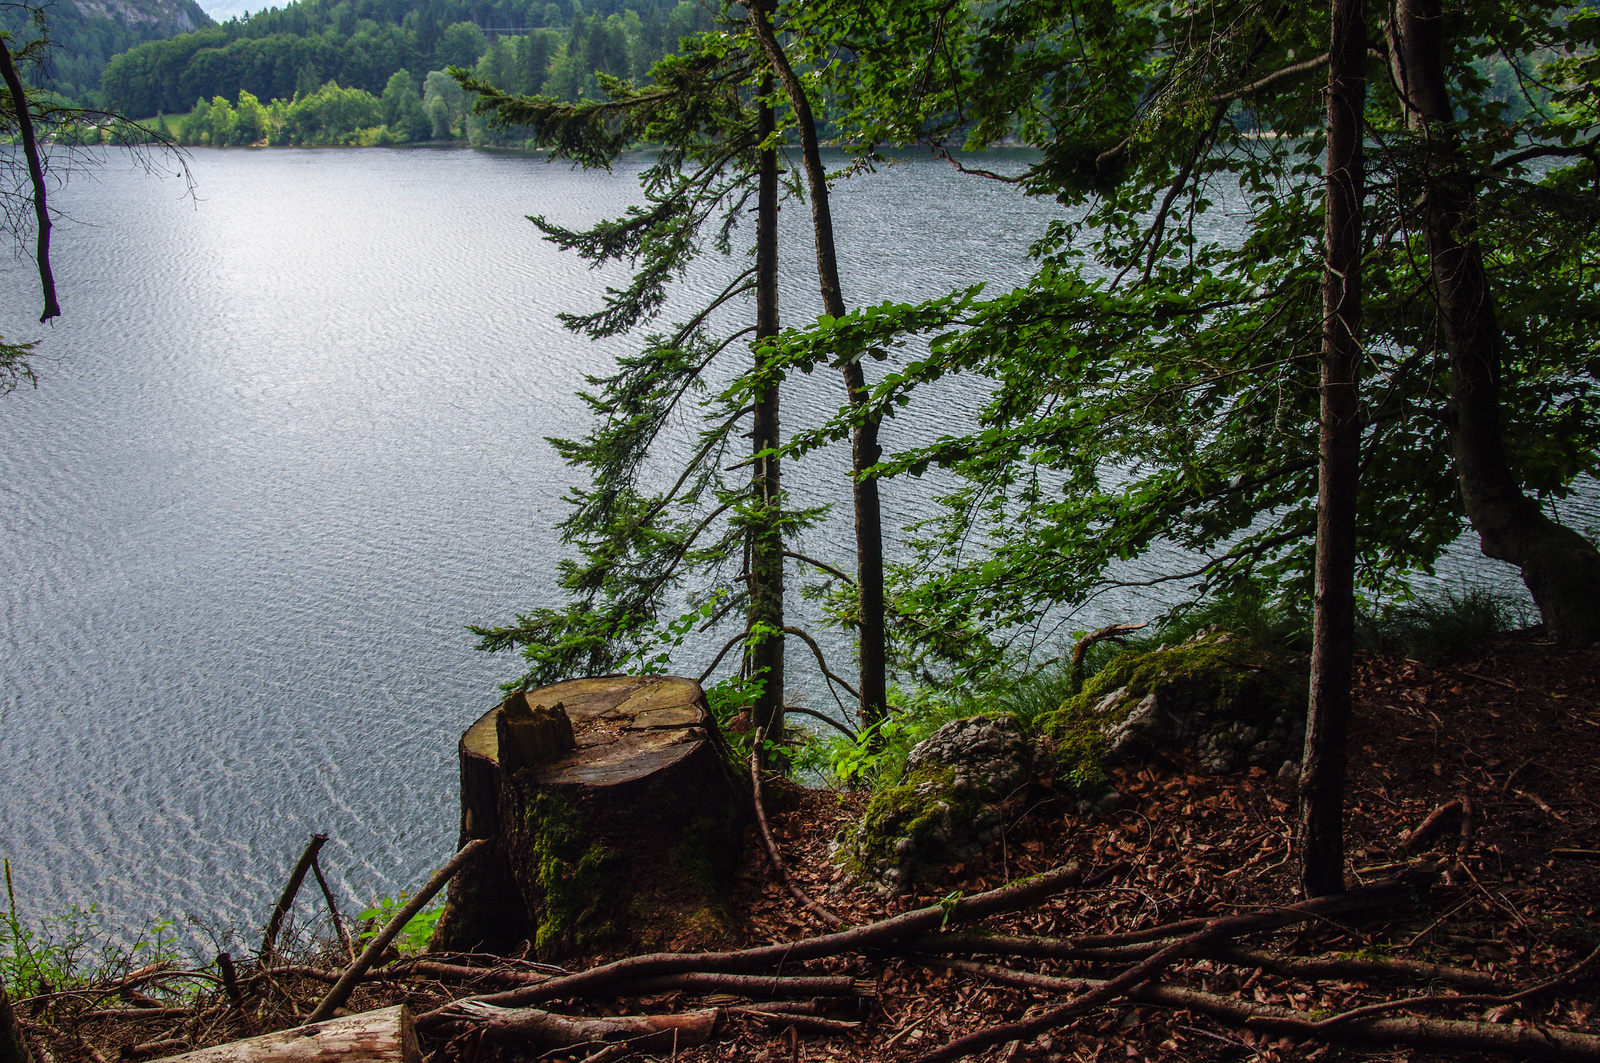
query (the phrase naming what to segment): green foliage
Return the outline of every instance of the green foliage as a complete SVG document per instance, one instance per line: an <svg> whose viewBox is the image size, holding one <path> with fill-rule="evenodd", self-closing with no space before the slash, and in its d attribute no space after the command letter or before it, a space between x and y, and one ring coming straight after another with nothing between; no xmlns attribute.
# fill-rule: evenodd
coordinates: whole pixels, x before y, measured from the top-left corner
<svg viewBox="0 0 1600 1063"><path fill-rule="evenodd" d="M415 955L426 951L435 928L444 910L444 900L438 900L425 907L406 922L394 939L394 947L403 955ZM374 906L360 912L356 918L365 924L360 934L360 941L371 941L404 908L408 895L403 892L396 898L384 897L379 899Z"/></svg>
<svg viewBox="0 0 1600 1063"><path fill-rule="evenodd" d="M1054 711L1074 692L1070 671L1058 662L1032 672L1000 671L987 675L981 684L962 687L931 683L908 689L890 687L890 711L885 720L862 730L854 741L832 732L820 732L809 740L810 751L801 762L825 766L824 776L839 783L877 788L900 783L905 761L912 748L948 722L980 715L1012 717L1022 724L1025 733L1036 733L1041 720Z"/></svg>
<svg viewBox="0 0 1600 1063"><path fill-rule="evenodd" d="M19 917L10 860L3 861L8 907L0 917L0 979L14 999L73 988L118 975L147 964L180 959L174 925L169 919L156 921L130 944L119 944L112 930L104 926L96 905L67 907L62 913L43 918L33 927Z"/></svg>
<svg viewBox="0 0 1600 1063"><path fill-rule="evenodd" d="M955 478L940 515L918 529L915 558L893 573L902 640L971 677L1002 665L1009 645L1055 625L1066 609L1118 589L1122 567L1160 545L1187 551L1195 561L1154 581L1196 598L1262 581L1297 601L1308 597L1316 514L1318 356L1321 332L1322 68L1303 59L1326 51L1326 8L1109 3L1088 10L1047 0L1013 0L947 15L940 6L809 5L803 17L825 43L836 25L873 43L830 65L825 76L848 103L846 137L943 145L959 131L975 147L1018 136L1043 152L1020 183L1070 209L1036 241L1039 270L1027 286L993 296L972 289L916 304L885 304L787 333L774 347L773 375L926 345L876 386L868 412L893 417L927 385L957 376L988 396L974 427L883 458L881 478L941 469ZM1470 2L1451 16L1449 70L1470 177L1481 190L1478 229L1505 336L1500 372L1507 457L1530 495L1561 499L1600 468L1600 340L1594 331L1600 222L1591 128L1569 118L1593 98L1595 21L1547 1L1516 9ZM1388 81L1374 78L1369 110L1362 462L1357 577L1370 598L1401 596L1463 531L1465 519L1449 448L1448 363L1412 207L1428 177L1429 151L1403 119ZM1496 55L1527 77L1545 77L1569 111L1542 110L1535 95L1517 119L1484 77ZM795 438L790 454L847 437L861 410ZM1270 89L1242 91L1270 74Z"/></svg>
<svg viewBox="0 0 1600 1063"><path fill-rule="evenodd" d="M406 69L417 82L430 70L479 65L479 76L510 93L548 92L567 99L598 98L596 77L643 78L653 62L674 50L679 37L711 28L711 12L688 0L631 0L629 9L611 0L587 4L576 14L570 5L548 5L528 0L501 0L488 8L456 0L300 0L282 7L264 8L253 15L137 47L111 59L98 81L103 97L134 114L182 111L196 96L236 98L246 90L263 101L311 95L326 79L378 96L394 73ZM516 27L520 34L487 37L479 26Z"/></svg>
<svg viewBox="0 0 1600 1063"><path fill-rule="evenodd" d="M34 349L35 344L31 343L14 344L5 342L0 336L0 395L6 394L15 389L18 384L25 381L36 386L37 379L28 360L29 352Z"/></svg>

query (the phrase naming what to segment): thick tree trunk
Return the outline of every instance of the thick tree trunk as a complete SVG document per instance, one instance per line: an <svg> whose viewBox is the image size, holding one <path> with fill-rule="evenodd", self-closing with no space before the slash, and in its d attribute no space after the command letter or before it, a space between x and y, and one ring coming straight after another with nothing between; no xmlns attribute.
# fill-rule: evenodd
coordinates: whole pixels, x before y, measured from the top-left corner
<svg viewBox="0 0 1600 1063"><path fill-rule="evenodd" d="M1550 519L1523 492L1503 449L1499 400L1502 336L1475 232L1476 188L1450 124L1453 114L1444 66L1443 16L1441 0L1399 0L1389 32L1392 73L1402 92L1409 125L1423 138L1426 148L1422 215L1433 288L1448 352L1451 375L1450 444L1464 506L1486 556L1517 565L1550 634L1562 642L1585 644L1600 640L1600 554L1584 537Z"/></svg>
<svg viewBox="0 0 1600 1063"><path fill-rule="evenodd" d="M887 715L887 654L881 512L877 479L863 475L881 458L878 417L870 417L855 425L852 435L852 471L856 537L858 609L860 721L874 723ZM811 204L819 282L825 313L836 318L846 314L838 273L828 188L813 114L808 97L775 36L769 20L770 3L751 3L748 18L790 101L798 127ZM867 403L868 393L862 366L854 361L843 368L850 406L858 409Z"/></svg>
<svg viewBox="0 0 1600 1063"><path fill-rule="evenodd" d="M573 680L513 696L467 729L460 743L462 790L461 840L491 839L491 850L456 876L432 942L434 949L508 952L527 939L542 957L554 958L603 943L649 948L722 944L730 935L726 896L751 801L696 682L669 676L610 676Z"/></svg>
<svg viewBox="0 0 1600 1063"><path fill-rule="evenodd" d="M749 626L755 638L749 656L750 671L763 681L762 693L753 710L756 728L777 734L782 732L784 696L784 567L779 460L773 455L754 459L752 491L759 516L750 531L751 541ZM775 147L760 151L756 238L757 347L779 333L777 220L779 200L778 159ZM779 386L775 380L755 399L752 450L758 456L779 446ZM775 117L769 104L761 103L757 135L764 141L775 131ZM763 79L760 92L764 98L772 93L771 77ZM762 358L758 353L756 369L762 369Z"/></svg>
<svg viewBox="0 0 1600 1063"><path fill-rule="evenodd" d="M1320 450L1314 629L1308 716L1300 782L1299 830L1302 890L1310 898L1344 890L1343 801L1346 767L1346 739L1352 706L1354 635L1354 576L1360 431L1358 397L1361 301L1361 206L1363 190L1362 115L1365 97L1366 28L1364 0L1332 0L1329 86L1327 98L1327 146L1320 408Z"/></svg>
<svg viewBox="0 0 1600 1063"><path fill-rule="evenodd" d="M20 1026L11 1007L3 981L0 981L0 1063L33 1063L32 1056Z"/></svg>

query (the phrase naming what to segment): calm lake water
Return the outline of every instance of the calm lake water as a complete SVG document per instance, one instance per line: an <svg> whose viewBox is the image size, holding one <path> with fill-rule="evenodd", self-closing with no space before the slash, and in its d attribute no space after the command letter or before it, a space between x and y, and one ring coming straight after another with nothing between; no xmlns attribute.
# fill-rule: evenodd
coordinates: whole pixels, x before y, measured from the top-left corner
<svg viewBox="0 0 1600 1063"><path fill-rule="evenodd" d="M71 218L58 229L57 271L65 317L38 328L36 287L22 261L3 274L0 317L7 339L40 339L41 386L0 398L0 563L9 578L0 594L0 854L11 859L21 906L32 917L95 901L115 926L188 916L222 929L259 927L308 833L329 832L323 863L351 904L412 887L448 854L456 833L456 737L497 699L496 684L519 674L517 658L476 653L464 624L508 621L516 610L555 602L556 524L571 478L544 438L581 434L587 422L574 391L636 341L590 344L563 331L553 314L595 306L602 283L624 279L556 252L523 217L538 212L570 226L617 214L636 199L637 158L610 174L578 173L528 157L452 150L194 151L195 195L113 160L92 179L76 178L56 200ZM917 299L977 280L1008 285L1029 272L1024 249L1059 208L925 160L841 182L836 199L846 300ZM790 323L818 313L804 209L786 210L784 315ZM838 405L838 380L818 372L784 397L787 423L813 422ZM938 395L939 417L893 422L891 444L966 418L982 396L953 387ZM804 501L837 501L838 452L785 482ZM849 567L847 506L807 542L807 550ZM893 527L928 513L929 485L885 490ZM685 303L720 287L735 266L718 258L684 282ZM791 652L804 703L829 705L800 652ZM1099 607L1120 620L1151 606L1125 601Z"/></svg>

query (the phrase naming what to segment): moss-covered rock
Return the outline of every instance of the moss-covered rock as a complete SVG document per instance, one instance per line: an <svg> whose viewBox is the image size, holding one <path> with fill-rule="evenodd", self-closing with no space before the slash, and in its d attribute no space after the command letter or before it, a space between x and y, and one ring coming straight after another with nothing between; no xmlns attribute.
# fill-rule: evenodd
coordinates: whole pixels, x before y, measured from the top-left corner
<svg viewBox="0 0 1600 1063"><path fill-rule="evenodd" d="M1228 772L1248 765L1274 767L1295 755L1304 725L1306 686L1304 661L1279 654L1247 637L1213 629L1177 645L1146 652L1128 651L1113 658L1079 693L1041 721L1043 731L1054 744L1064 780L1086 797L1106 790L1108 766L1192 742L1205 771Z"/></svg>
<svg viewBox="0 0 1600 1063"><path fill-rule="evenodd" d="M912 750L901 782L876 791L855 830L841 845L841 856L856 879L876 883L884 894L898 893L939 865L969 858L994 839L994 829L1002 820L997 804L1030 780L1032 753L1019 725L1012 718L973 717L948 723Z"/></svg>

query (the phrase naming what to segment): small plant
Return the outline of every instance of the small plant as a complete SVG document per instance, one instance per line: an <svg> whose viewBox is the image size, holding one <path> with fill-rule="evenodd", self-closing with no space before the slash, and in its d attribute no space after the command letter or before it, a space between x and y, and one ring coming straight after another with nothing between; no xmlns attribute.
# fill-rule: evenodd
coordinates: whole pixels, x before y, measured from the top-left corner
<svg viewBox="0 0 1600 1063"><path fill-rule="evenodd" d="M61 913L41 919L35 928L28 925L19 917L11 864L4 860L4 873L8 904L0 920L0 978L16 998L74 988L101 979L117 976L138 966L180 959L174 922L159 919L130 945L118 945L102 924L97 906L70 906Z"/></svg>
<svg viewBox="0 0 1600 1063"><path fill-rule="evenodd" d="M395 938L393 944L404 955L418 954L426 950L445 907L442 899L424 908L409 920ZM359 938L364 942L373 940L405 905L408 895L403 892L396 898L383 897L374 906L363 911L356 917L365 924Z"/></svg>

